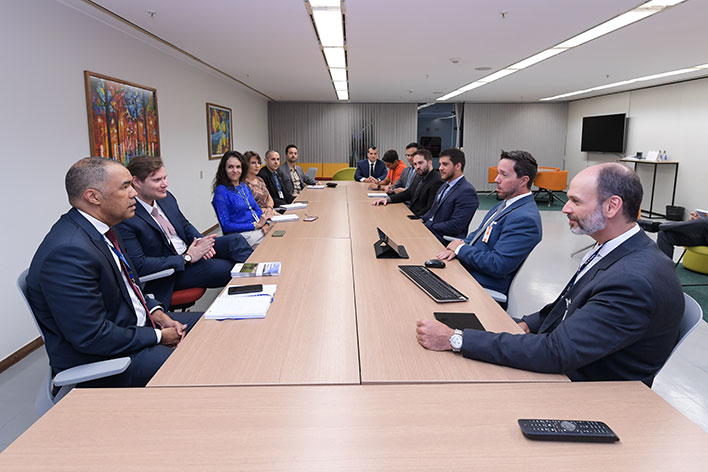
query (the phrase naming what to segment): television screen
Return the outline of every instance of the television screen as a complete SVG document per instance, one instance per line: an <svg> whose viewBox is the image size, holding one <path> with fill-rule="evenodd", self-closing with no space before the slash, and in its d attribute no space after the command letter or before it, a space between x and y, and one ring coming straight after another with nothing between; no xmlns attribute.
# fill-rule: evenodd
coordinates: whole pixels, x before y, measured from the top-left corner
<svg viewBox="0 0 708 472"><path fill-rule="evenodd" d="M620 153L624 152L625 142L625 132L626 114L614 114L610 115L591 116L583 118L581 145L581 152L597 152Z"/></svg>

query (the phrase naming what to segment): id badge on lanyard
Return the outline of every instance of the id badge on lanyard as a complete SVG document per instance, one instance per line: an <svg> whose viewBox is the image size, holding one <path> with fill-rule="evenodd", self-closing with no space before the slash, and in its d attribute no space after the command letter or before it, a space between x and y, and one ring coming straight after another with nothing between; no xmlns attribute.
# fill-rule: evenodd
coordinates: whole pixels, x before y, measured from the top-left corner
<svg viewBox="0 0 708 472"><path fill-rule="evenodd" d="M483 236L482 240L484 243L488 243L490 237L493 229L494 225L496 225L496 222L492 222L486 229Z"/></svg>

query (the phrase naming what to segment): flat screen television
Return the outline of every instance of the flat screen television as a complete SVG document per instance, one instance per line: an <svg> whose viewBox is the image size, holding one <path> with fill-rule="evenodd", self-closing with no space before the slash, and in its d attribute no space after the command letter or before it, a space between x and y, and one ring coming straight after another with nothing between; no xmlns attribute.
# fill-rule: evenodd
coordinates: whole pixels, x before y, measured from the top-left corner
<svg viewBox="0 0 708 472"><path fill-rule="evenodd" d="M613 114L611 115L604 115L584 117L583 119L581 145L581 152L593 152L624 153L625 145L626 114Z"/></svg>

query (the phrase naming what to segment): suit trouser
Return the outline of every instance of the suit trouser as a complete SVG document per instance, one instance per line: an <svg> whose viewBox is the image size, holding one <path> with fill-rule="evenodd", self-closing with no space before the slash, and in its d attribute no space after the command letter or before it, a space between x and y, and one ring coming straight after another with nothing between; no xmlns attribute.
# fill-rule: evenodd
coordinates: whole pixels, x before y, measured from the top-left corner
<svg viewBox="0 0 708 472"><path fill-rule="evenodd" d="M244 262L252 252L250 245L240 234L235 233L216 238L214 248L216 253L213 258L206 260L199 260L194 263L186 265L184 271L178 271L174 276L174 290L178 290L196 287L213 288L224 287L231 279L231 269L236 262Z"/></svg>
<svg viewBox="0 0 708 472"><path fill-rule="evenodd" d="M708 216L694 220L679 222L661 223L657 239L657 244L660 250L666 254L671 259L673 259L674 245L690 246L708 245Z"/></svg>
<svg viewBox="0 0 708 472"><path fill-rule="evenodd" d="M174 350L173 348L162 345L154 345L131 354L131 363L125 372L120 374L79 384L78 387L144 387L164 363ZM185 312L183 313L167 313L171 318L183 324L187 324L188 333L203 314L199 312Z"/></svg>

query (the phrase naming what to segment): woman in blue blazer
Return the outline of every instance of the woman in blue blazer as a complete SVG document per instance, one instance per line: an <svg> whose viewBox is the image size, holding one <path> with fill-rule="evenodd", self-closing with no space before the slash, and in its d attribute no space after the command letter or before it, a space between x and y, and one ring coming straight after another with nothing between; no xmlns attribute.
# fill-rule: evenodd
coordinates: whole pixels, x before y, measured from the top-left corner
<svg viewBox="0 0 708 472"><path fill-rule="evenodd" d="M240 153L236 151L228 151L221 158L213 184L213 195L212 203L224 234L239 232L254 249L259 244L267 233L270 227L259 206L256 202L249 188L241 179L243 170L248 164Z"/></svg>

